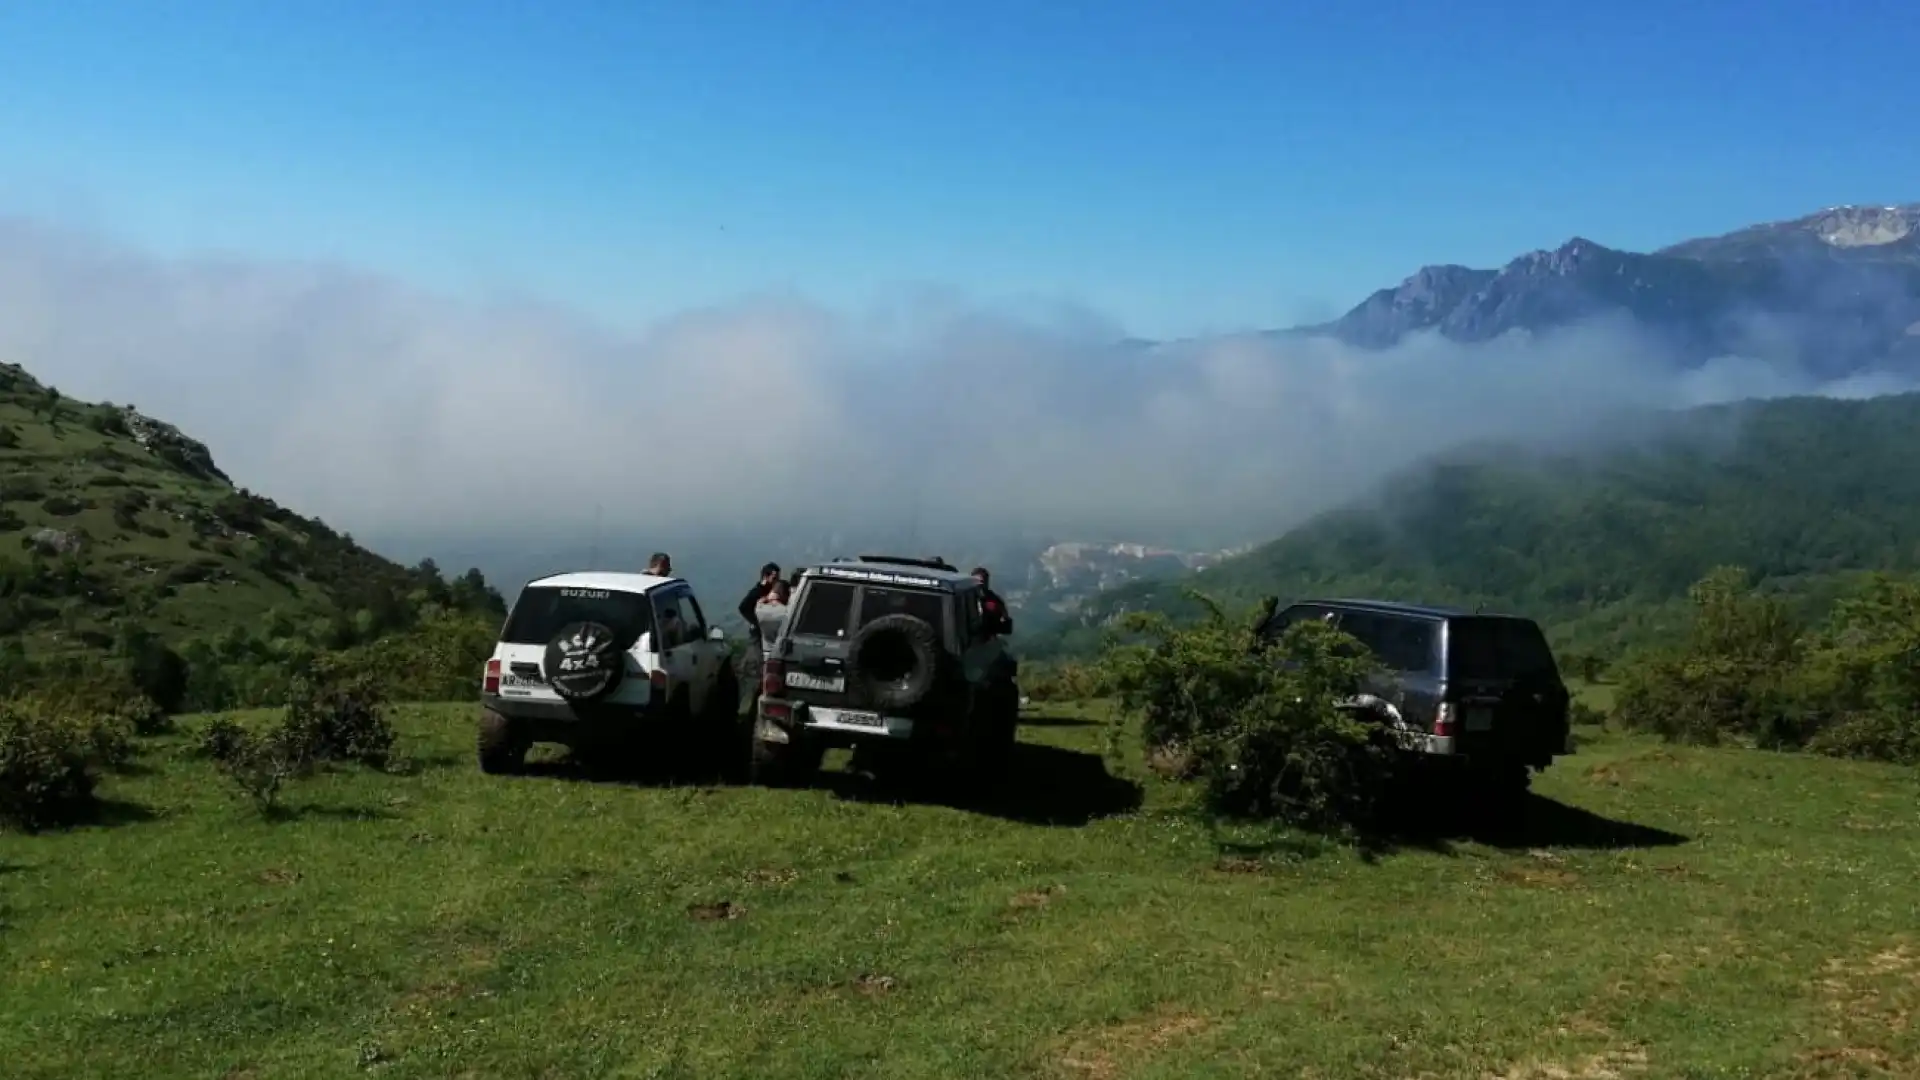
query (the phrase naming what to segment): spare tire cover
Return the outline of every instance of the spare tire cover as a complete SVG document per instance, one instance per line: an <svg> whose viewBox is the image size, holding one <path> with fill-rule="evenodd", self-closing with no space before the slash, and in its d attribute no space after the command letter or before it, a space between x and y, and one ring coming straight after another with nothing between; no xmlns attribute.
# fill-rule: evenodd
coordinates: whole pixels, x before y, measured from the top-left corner
<svg viewBox="0 0 1920 1080"><path fill-rule="evenodd" d="M548 644L543 659L543 671L549 685L561 697L574 701L588 701L603 697L615 689L624 673L624 654L619 650L613 631L605 625L591 622L578 622L563 627Z"/></svg>
<svg viewBox="0 0 1920 1080"><path fill-rule="evenodd" d="M881 710L905 710L921 702L934 690L942 655L937 630L927 622L911 615L897 614L875 619L855 633L849 644L847 660L848 688L860 702Z"/></svg>

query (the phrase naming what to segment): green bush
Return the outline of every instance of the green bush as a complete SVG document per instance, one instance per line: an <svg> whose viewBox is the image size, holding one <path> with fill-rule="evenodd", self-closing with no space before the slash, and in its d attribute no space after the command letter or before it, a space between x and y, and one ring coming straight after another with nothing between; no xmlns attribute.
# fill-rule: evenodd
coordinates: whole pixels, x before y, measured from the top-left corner
<svg viewBox="0 0 1920 1080"><path fill-rule="evenodd" d="M1750 590L1744 570L1725 567L1716 569L1688 591L1693 616L1684 641L1674 648L1644 656L1621 670L1613 717L1624 728L1654 732L1674 742L1711 745L1729 738L1774 747L1797 745L1793 681L1800 650L1799 633L1783 603Z"/></svg>
<svg viewBox="0 0 1920 1080"><path fill-rule="evenodd" d="M25 831L35 831L80 820L95 806L96 769L103 751L110 755L120 752L110 736L103 737L97 729L32 699L0 700L0 823Z"/></svg>
<svg viewBox="0 0 1920 1080"><path fill-rule="evenodd" d="M321 678L296 682L282 723L306 757L315 762L342 761L383 769L389 762L396 735L384 712L384 700L376 687L366 679Z"/></svg>
<svg viewBox="0 0 1920 1080"><path fill-rule="evenodd" d="M1805 655L1796 682L1799 727L1810 750L1833 755L1920 765L1920 581L1877 574L1866 581L1856 595L1839 600L1826 622L1807 638Z"/></svg>
<svg viewBox="0 0 1920 1080"><path fill-rule="evenodd" d="M262 814L273 812L285 785L311 775L318 767L331 762L354 763L384 769L391 763L395 732L384 714L384 704L376 689L361 680L323 677L296 679L285 710L276 722L262 730L250 730L226 717L217 718L201 733L200 753L213 759L219 769Z"/></svg>
<svg viewBox="0 0 1920 1080"><path fill-rule="evenodd" d="M1054 702L1081 701L1102 697L1110 690L1105 671L1099 667L1072 663L1040 667L1029 672L1023 671L1019 680L1023 694L1036 702Z"/></svg>
<svg viewBox="0 0 1920 1080"><path fill-rule="evenodd" d="M20 438L17 431L9 425L0 424L0 450L17 448L20 444Z"/></svg>
<svg viewBox="0 0 1920 1080"><path fill-rule="evenodd" d="M1342 832L1371 824L1391 783L1395 753L1388 731L1335 707L1336 702L1358 693L1374 662L1356 640L1319 622L1298 623L1276 640L1264 640L1254 631L1258 621L1234 622L1212 601L1200 597L1209 615L1197 625L1179 628L1158 614L1134 614L1123 628L1146 641L1112 646L1102 664L1124 710L1138 717L1149 759L1182 759L1202 779L1208 808L1223 815L1277 819L1315 830Z"/></svg>
<svg viewBox="0 0 1920 1080"><path fill-rule="evenodd" d="M263 815L277 810L279 795L287 783L311 774L318 763L311 756L306 734L283 721L263 731L251 731L225 717L214 719L202 736L201 751L213 759L217 767Z"/></svg>

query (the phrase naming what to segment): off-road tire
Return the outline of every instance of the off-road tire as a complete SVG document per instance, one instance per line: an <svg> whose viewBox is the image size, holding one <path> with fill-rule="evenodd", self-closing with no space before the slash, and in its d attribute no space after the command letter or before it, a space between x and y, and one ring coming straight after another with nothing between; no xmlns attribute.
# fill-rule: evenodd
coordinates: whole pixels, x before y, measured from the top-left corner
<svg viewBox="0 0 1920 1080"><path fill-rule="evenodd" d="M513 720L491 709L483 709L479 721L477 739L477 754L481 771L491 775L511 775L523 771L530 744L521 734Z"/></svg>
<svg viewBox="0 0 1920 1080"><path fill-rule="evenodd" d="M862 706L885 712L902 712L914 708L935 692L950 662L942 647L939 631L926 621L910 615L898 614L880 617L862 627L849 641L845 675L848 693ZM891 643L912 653L913 665L903 677L882 678L871 669L872 655L868 650L888 643L888 639L897 639Z"/></svg>
<svg viewBox="0 0 1920 1080"><path fill-rule="evenodd" d="M767 722L755 718L749 735L748 782L755 786L778 788L803 787L812 783L819 773L824 750L799 732L789 732L789 743L776 743L760 738L760 727Z"/></svg>

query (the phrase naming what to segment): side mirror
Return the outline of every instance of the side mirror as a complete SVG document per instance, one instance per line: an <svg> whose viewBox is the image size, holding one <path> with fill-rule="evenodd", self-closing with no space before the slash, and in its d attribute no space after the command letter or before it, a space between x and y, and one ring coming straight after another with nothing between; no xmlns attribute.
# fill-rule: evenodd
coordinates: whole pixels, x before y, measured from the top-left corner
<svg viewBox="0 0 1920 1080"><path fill-rule="evenodd" d="M707 636L708 640L715 643L724 642L727 636L723 628L718 626L714 626L709 629Z"/></svg>

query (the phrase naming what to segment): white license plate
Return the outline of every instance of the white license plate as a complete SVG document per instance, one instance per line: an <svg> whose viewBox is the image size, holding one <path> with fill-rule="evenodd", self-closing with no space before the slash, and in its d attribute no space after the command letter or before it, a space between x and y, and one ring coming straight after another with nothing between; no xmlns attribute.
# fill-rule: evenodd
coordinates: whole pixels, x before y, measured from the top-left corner
<svg viewBox="0 0 1920 1080"><path fill-rule="evenodd" d="M844 689L844 677L825 678L798 671L788 671L785 676L785 685L789 688L829 693L841 693Z"/></svg>
<svg viewBox="0 0 1920 1080"><path fill-rule="evenodd" d="M831 717L834 721L847 725L883 729L886 725L885 718L878 713L866 712L838 711Z"/></svg>
<svg viewBox="0 0 1920 1080"><path fill-rule="evenodd" d="M1486 708L1470 708L1465 711L1465 730L1472 732L1481 732L1493 730L1493 710Z"/></svg>

